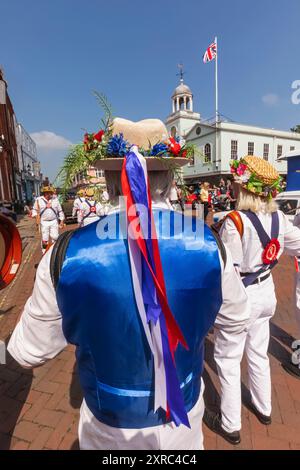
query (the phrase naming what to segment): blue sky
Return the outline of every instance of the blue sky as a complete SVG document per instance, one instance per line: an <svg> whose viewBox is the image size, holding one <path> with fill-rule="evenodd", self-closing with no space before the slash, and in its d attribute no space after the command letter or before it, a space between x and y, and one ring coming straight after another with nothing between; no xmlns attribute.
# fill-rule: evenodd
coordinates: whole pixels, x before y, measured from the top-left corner
<svg viewBox="0 0 300 470"><path fill-rule="evenodd" d="M206 48L217 34L219 45L219 111L235 121L282 129L287 129L300 122L300 106L291 103L292 81L300 79L299 56L299 34L300 0L289 0L282 2L267 0L216 0L212 3L202 0L108 0L1 0L1 26L0 63L4 68L17 118L29 132L34 134L39 144L39 156L44 174L53 178L66 152L67 145L81 140L83 127L91 131L98 130L101 112L91 91L95 89L106 94L113 106L115 115L134 120L150 117L165 118L171 111L171 95L178 81L176 65L182 60L186 71L185 80L194 93L194 107L205 119L214 115L214 63L203 64L202 56Z"/></svg>

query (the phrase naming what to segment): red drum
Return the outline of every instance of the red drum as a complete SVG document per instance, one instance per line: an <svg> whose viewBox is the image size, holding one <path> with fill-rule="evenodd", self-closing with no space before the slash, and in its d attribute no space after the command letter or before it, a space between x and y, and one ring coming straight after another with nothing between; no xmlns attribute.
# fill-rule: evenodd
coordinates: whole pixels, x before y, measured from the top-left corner
<svg viewBox="0 0 300 470"><path fill-rule="evenodd" d="M4 215L0 214L0 290L7 286L12 282L16 275L21 263L22 255L22 242L20 237L19 232L15 225L13 221Z"/></svg>

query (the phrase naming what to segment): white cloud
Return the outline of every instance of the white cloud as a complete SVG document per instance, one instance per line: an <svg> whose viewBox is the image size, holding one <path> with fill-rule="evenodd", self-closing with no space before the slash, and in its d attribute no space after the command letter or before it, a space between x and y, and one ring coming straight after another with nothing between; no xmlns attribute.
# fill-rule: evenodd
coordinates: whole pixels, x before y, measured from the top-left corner
<svg viewBox="0 0 300 470"><path fill-rule="evenodd" d="M276 94L271 93L264 95L262 98L263 103L267 105L268 106L274 106L278 104L279 102L279 96Z"/></svg>
<svg viewBox="0 0 300 470"><path fill-rule="evenodd" d="M60 150L68 148L73 143L64 137L49 131L39 131L41 132L36 132L29 134L36 143L38 148L44 150Z"/></svg>

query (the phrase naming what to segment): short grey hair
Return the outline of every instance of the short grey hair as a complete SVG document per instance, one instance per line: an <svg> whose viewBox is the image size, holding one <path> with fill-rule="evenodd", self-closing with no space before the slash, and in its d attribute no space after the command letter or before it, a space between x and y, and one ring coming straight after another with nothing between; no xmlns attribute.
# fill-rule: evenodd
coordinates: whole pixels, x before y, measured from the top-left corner
<svg viewBox="0 0 300 470"><path fill-rule="evenodd" d="M167 170L155 171L149 171L148 174L150 187L150 191L152 199L155 202L165 201L169 195L173 179L174 181L174 172L171 168ZM114 205L118 204L118 198L122 196L121 177L121 171L113 171L105 170L105 176L107 188L109 194L110 202Z"/></svg>

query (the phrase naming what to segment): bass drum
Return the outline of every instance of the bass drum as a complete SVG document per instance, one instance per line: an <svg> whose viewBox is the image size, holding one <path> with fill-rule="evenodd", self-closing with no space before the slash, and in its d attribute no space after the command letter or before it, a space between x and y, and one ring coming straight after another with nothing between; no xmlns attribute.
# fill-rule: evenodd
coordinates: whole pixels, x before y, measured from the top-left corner
<svg viewBox="0 0 300 470"><path fill-rule="evenodd" d="M14 223L14 222L4 215L0 214L0 289L3 289L11 283L15 277L20 266L22 257L22 242L20 237L19 232Z"/></svg>

